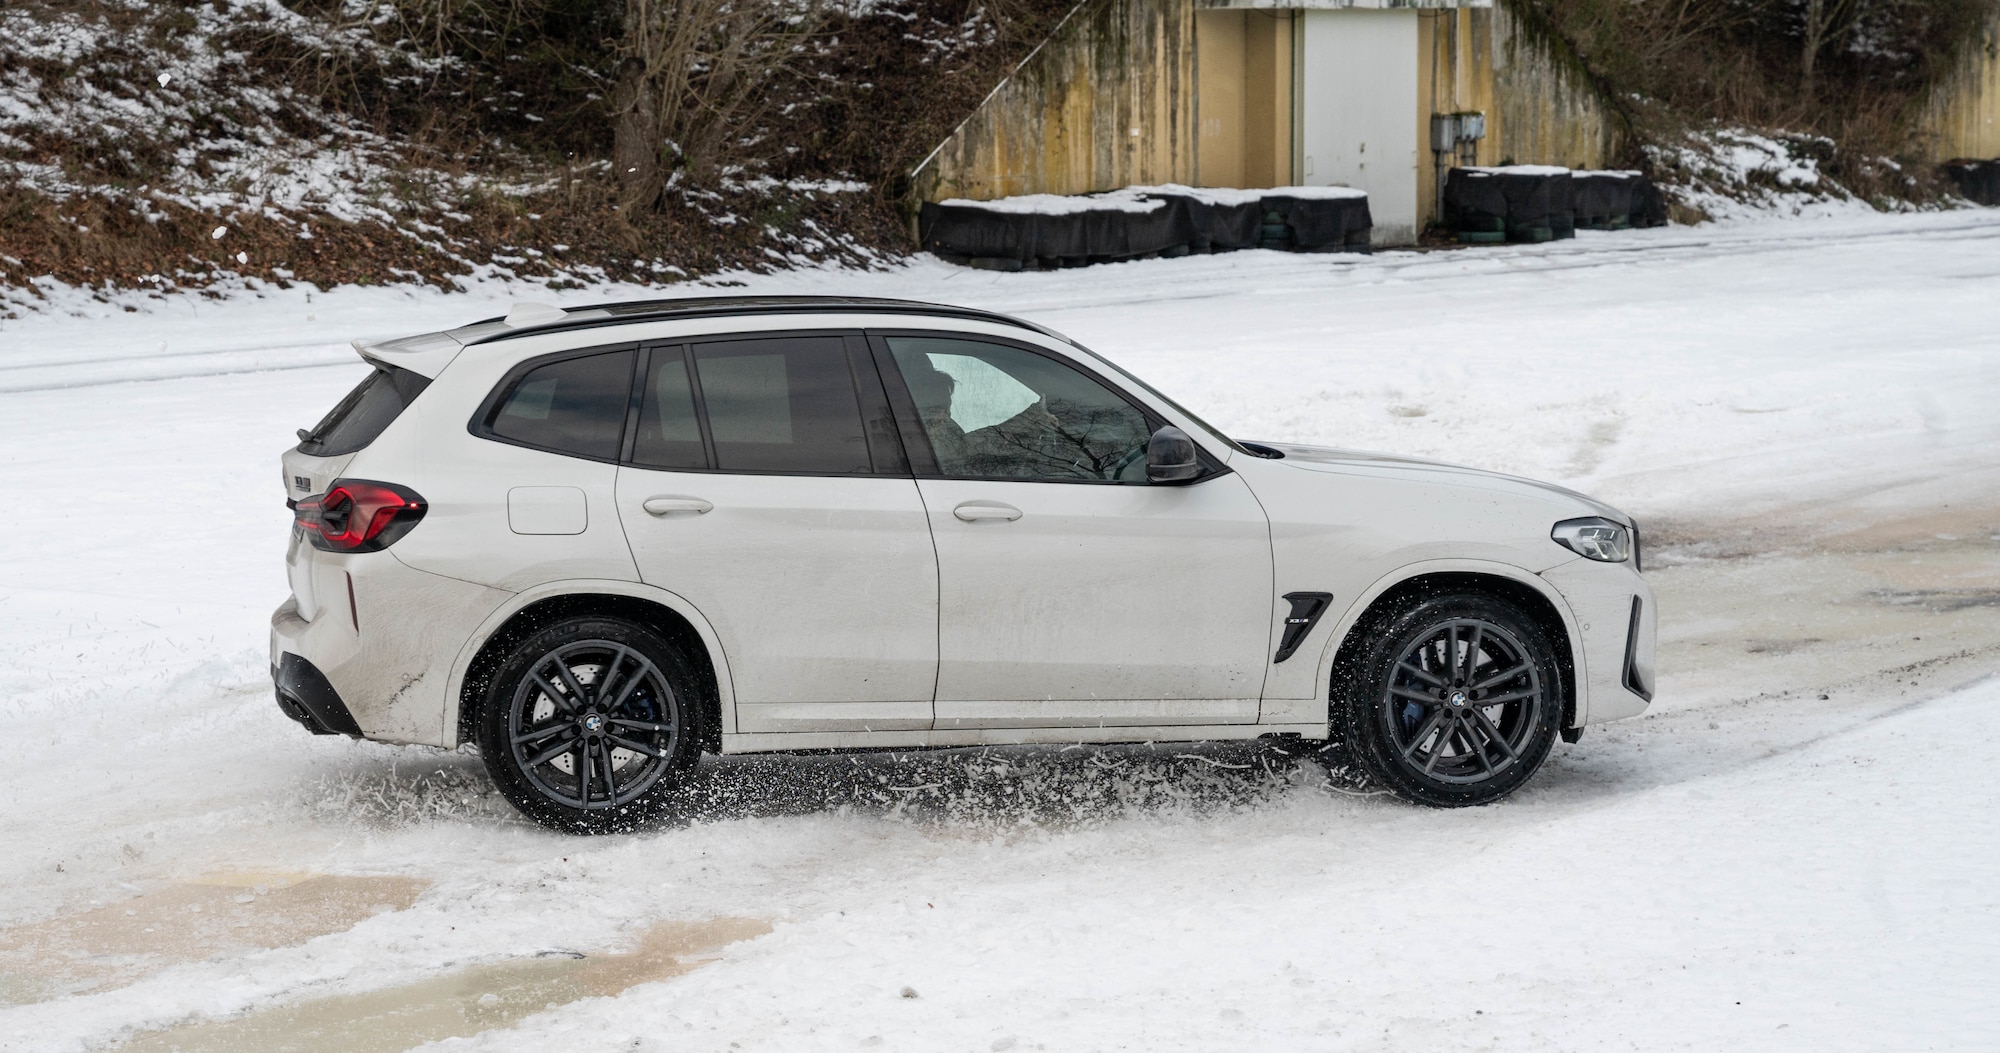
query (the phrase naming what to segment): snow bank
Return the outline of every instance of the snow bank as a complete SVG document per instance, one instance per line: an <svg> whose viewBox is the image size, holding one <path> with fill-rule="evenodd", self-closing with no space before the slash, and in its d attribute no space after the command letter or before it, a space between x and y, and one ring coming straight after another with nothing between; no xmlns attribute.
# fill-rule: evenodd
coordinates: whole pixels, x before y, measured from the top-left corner
<svg viewBox="0 0 2000 1053"><path fill-rule="evenodd" d="M1744 129L1725 128L1705 133L1690 133L1679 144L1646 148L1670 198L1715 220L1738 221L1766 218L1823 218L1862 215L1878 211L1820 171L1822 159L1831 156L1834 141L1819 136L1772 136Z"/></svg>

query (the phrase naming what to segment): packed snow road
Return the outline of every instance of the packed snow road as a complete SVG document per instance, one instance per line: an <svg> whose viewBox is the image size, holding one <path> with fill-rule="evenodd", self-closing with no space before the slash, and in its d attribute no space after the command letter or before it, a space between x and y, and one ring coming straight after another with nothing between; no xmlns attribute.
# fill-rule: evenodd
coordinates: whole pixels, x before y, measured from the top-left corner
<svg viewBox="0 0 2000 1053"><path fill-rule="evenodd" d="M1606 498L1641 518L1662 615L1660 698L1647 718L1590 730L1508 802L1454 813L1412 809L1252 746L1015 749L706 761L680 821L631 837L571 840L521 822L489 789L475 757L306 736L270 702L265 621L285 592L279 450L361 374L344 341L461 322L543 293L488 283L456 296L368 288L105 304L64 292L60 310L0 324L0 655L0 1050L542 1049L1717 1049L1987 1049L2000 1047L2000 793L1981 760L2000 733L2000 214L1963 212L1585 236L1551 246L1358 258L1249 254L1001 276L920 264L884 273L810 272L747 279L747 291L892 294L1010 310L1058 328L1120 361L1234 435L1415 453L1558 481Z"/></svg>

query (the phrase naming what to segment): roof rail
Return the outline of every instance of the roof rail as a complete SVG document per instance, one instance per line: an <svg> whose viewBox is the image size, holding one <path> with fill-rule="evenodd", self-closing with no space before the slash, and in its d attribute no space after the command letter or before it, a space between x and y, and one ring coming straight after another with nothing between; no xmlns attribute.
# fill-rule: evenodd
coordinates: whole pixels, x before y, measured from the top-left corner
<svg viewBox="0 0 2000 1053"><path fill-rule="evenodd" d="M465 334L465 346L500 341L517 337L649 321L773 314L845 313L902 314L984 321L1014 326L1070 343L1069 338L1042 326L1004 314L971 308L886 298L838 296L725 296L717 297L688 297L593 305L562 309L560 315L548 315L548 321L506 324L506 315L483 319L453 331Z"/></svg>

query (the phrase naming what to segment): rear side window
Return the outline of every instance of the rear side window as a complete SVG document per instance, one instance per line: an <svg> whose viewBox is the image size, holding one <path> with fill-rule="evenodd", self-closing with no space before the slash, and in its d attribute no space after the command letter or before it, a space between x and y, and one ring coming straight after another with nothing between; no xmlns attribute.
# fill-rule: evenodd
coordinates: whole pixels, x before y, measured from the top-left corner
<svg viewBox="0 0 2000 1053"><path fill-rule="evenodd" d="M758 471L827 474L868 474L873 470L861 410L844 340L838 336L790 336L699 344L693 348L694 375L706 415L716 468L725 471Z"/></svg>
<svg viewBox="0 0 2000 1053"><path fill-rule="evenodd" d="M429 380L409 370L389 365L378 365L374 371L336 405L313 429L301 436L298 451L313 456L340 456L361 450L374 441L429 384Z"/></svg>
<svg viewBox="0 0 2000 1053"><path fill-rule="evenodd" d="M633 452L633 462L647 467L703 469L709 466L689 374L682 349L677 346L653 349L650 375L644 380L639 421Z"/></svg>
<svg viewBox="0 0 2000 1053"><path fill-rule="evenodd" d="M629 399L635 353L629 349L561 359L532 368L505 386L484 416L482 434L521 445L600 460L615 461L619 455Z"/></svg>

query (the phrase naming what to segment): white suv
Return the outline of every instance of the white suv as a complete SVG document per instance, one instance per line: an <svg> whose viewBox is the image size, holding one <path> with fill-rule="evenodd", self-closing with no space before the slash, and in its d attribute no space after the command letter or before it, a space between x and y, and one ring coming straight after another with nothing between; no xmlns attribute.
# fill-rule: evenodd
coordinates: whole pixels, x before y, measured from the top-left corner
<svg viewBox="0 0 2000 1053"><path fill-rule="evenodd" d="M377 369L282 459L297 518L288 557L293 595L272 617L272 671L282 709L312 731L446 747L474 741L499 788L529 817L575 832L623 829L657 811L701 752L1251 738L1332 739L1389 790L1428 805L1480 804L1510 792L1585 724L1638 715L1650 700L1655 620L1631 519L1562 488L1435 463L1337 450L1232 441L1118 367L1050 330L1002 315L912 302L832 298L674 299L573 309L523 305L503 319L357 348Z"/></svg>

